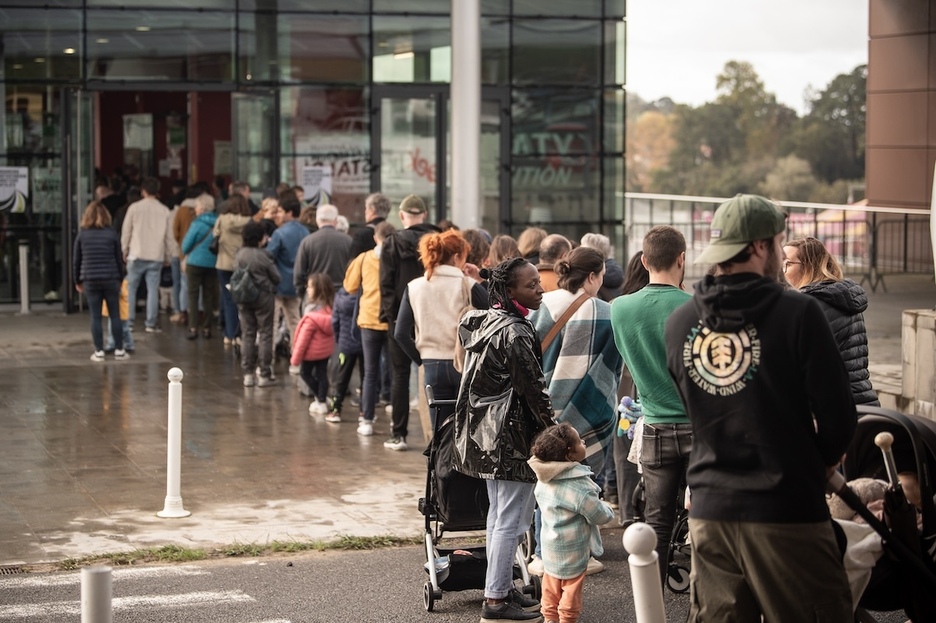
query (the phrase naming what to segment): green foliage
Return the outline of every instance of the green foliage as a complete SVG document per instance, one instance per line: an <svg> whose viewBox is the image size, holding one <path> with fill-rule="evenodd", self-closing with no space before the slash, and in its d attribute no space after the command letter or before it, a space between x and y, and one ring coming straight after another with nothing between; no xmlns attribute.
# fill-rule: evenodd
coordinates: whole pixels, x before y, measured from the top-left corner
<svg viewBox="0 0 936 623"><path fill-rule="evenodd" d="M809 114L801 118L791 109L777 102L774 94L768 92L752 66L747 62L729 61L716 79L718 96L715 101L696 107L676 105L667 113L663 101L648 103L629 93L628 105L639 107L639 113L654 109L670 117L673 148L669 154L658 154L650 168L645 167L639 173L628 178L634 189L650 192L728 197L740 192L761 192L780 200L807 201L822 197L845 199L839 180L861 179L864 174L865 113L866 107L866 68L863 64L848 73L837 76L827 87L812 98ZM642 154L646 149L629 141L628 153Z"/></svg>

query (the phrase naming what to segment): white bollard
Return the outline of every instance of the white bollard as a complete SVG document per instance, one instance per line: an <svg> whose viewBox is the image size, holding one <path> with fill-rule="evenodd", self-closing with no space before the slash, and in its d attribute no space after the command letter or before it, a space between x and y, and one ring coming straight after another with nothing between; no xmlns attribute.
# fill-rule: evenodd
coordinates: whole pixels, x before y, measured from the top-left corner
<svg viewBox="0 0 936 623"><path fill-rule="evenodd" d="M190 516L190 512L184 509L180 492L181 470L181 423L182 407L181 403L182 391L181 381L183 377L182 371L175 366L168 373L169 384L168 397L168 436L167 459L167 493L163 510L157 512L157 516L164 518L178 518Z"/></svg>
<svg viewBox="0 0 936 623"><path fill-rule="evenodd" d="M81 568L81 623L112 623L112 588L111 567L107 566Z"/></svg>
<svg viewBox="0 0 936 623"><path fill-rule="evenodd" d="M666 619L660 580L658 555L656 551L657 537L654 530L646 523L637 522L629 526L625 531L623 537L623 544L629 555L628 559L636 614L637 623L665 623Z"/></svg>
<svg viewBox="0 0 936 623"><path fill-rule="evenodd" d="M19 287L21 304L20 315L28 315L30 311L29 280L29 247L27 239L19 239L19 278L20 282Z"/></svg>

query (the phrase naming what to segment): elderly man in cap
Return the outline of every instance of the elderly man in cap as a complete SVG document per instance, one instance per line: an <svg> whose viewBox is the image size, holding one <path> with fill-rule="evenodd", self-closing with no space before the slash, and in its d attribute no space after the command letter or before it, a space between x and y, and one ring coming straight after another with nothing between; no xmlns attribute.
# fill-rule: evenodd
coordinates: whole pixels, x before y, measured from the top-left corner
<svg viewBox="0 0 936 623"><path fill-rule="evenodd" d="M814 298L784 288L779 281L786 216L770 201L757 195L739 195L718 207L711 224L711 241L696 262L716 265L715 274L696 284L693 299L672 313L666 325L667 364L692 425L693 444L687 476L691 497L689 525L693 545L690 621L772 621L852 621L852 601L824 496L826 480L839 463L855 431L856 413L845 368L825 316Z"/></svg>
<svg viewBox="0 0 936 623"><path fill-rule="evenodd" d="M409 401L410 359L393 337L396 319L406 286L412 280L424 274L424 268L419 258L418 249L419 240L427 233L440 232L439 227L424 222L428 213L423 201L418 195L408 195L400 204L399 217L404 227L387 238L382 245L380 260L380 286L381 298L380 321L388 323L388 348L392 370L391 396L393 428L391 436L384 444L387 449L408 450L406 439L408 433Z"/></svg>

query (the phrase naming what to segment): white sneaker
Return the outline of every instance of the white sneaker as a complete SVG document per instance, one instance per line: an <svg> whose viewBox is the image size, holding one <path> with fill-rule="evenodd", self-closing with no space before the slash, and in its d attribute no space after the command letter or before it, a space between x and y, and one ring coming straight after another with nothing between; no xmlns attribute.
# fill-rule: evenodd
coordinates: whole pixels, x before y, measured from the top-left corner
<svg viewBox="0 0 936 623"><path fill-rule="evenodd" d="M406 442L405 438L403 438L394 436L383 443L384 447L393 450L400 451L404 451L408 449L408 445Z"/></svg>
<svg viewBox="0 0 936 623"><path fill-rule="evenodd" d="M102 351L94 351L90 357L90 360L96 362L101 362L105 361L105 353L102 349Z"/></svg>
<svg viewBox="0 0 936 623"><path fill-rule="evenodd" d="M256 376L253 374L245 374L243 378L243 383L244 387L252 387L256 385Z"/></svg>
<svg viewBox="0 0 936 623"><path fill-rule="evenodd" d="M274 371L271 366L270 371L270 377L268 378L275 380L276 376L275 375L275 371ZM262 377L262 374L261 369L258 365L255 372L258 377Z"/></svg>
<svg viewBox="0 0 936 623"><path fill-rule="evenodd" d="M393 409L392 404L387 404L385 408L385 413L392 416L393 412Z"/></svg>
<svg viewBox="0 0 936 623"><path fill-rule="evenodd" d="M357 433L362 436L372 436L374 432L372 423L365 420L366 421L361 422L357 428Z"/></svg>
<svg viewBox="0 0 936 623"><path fill-rule="evenodd" d="M593 557L590 557L588 562L587 567L585 574L587 575L591 575L603 572L605 570L605 566L598 560Z"/></svg>
<svg viewBox="0 0 936 623"><path fill-rule="evenodd" d="M528 572L532 575L538 576L542 577L545 573L542 559L538 556L534 555L530 562L528 563L527 568Z"/></svg>
<svg viewBox="0 0 936 623"><path fill-rule="evenodd" d="M289 374L294 376L299 375L300 370L300 366L296 365L290 365L289 368Z"/></svg>
<svg viewBox="0 0 936 623"><path fill-rule="evenodd" d="M114 358L117 360L124 360L129 359L128 353L123 349L118 349L114 351Z"/></svg>
<svg viewBox="0 0 936 623"><path fill-rule="evenodd" d="M314 400L310 403L308 411L310 415L325 415L328 411L327 403Z"/></svg>
<svg viewBox="0 0 936 623"><path fill-rule="evenodd" d="M335 411L330 411L324 418L326 422L333 423L339 423L342 421L340 413Z"/></svg>

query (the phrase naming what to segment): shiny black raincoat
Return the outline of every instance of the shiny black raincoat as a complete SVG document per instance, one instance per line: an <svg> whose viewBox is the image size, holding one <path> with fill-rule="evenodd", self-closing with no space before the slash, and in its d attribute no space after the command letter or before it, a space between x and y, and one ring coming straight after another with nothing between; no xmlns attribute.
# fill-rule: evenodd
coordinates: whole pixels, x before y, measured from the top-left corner
<svg viewBox="0 0 936 623"><path fill-rule="evenodd" d="M534 435L553 423L553 413L542 368L542 355L538 336L530 322L499 309L469 311L460 321L457 337L467 351L455 412L454 453L455 469L464 474L478 478L535 483L536 477L527 463Z"/></svg>

